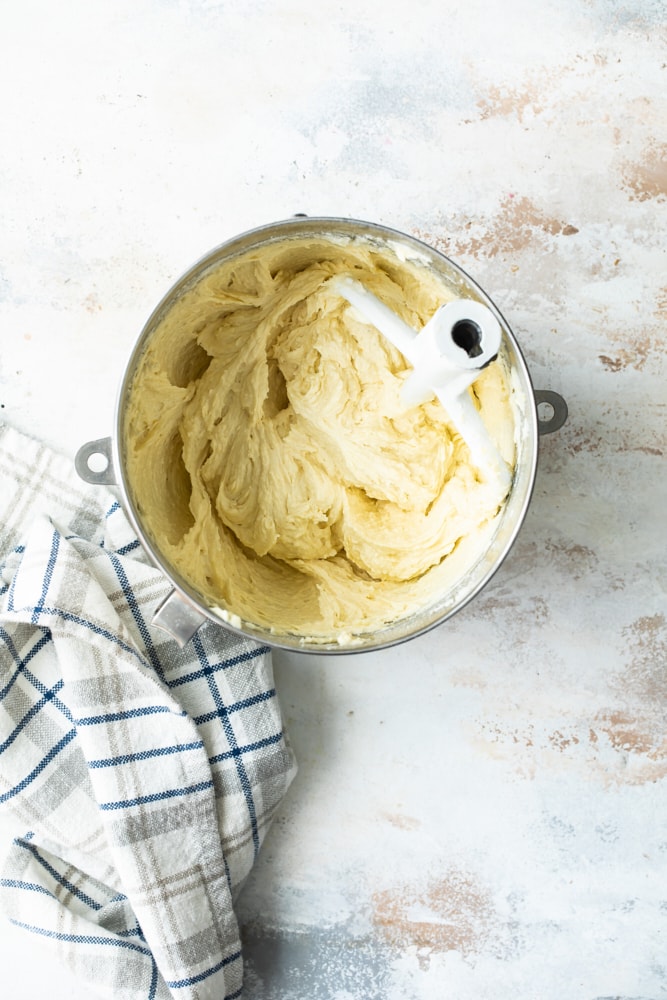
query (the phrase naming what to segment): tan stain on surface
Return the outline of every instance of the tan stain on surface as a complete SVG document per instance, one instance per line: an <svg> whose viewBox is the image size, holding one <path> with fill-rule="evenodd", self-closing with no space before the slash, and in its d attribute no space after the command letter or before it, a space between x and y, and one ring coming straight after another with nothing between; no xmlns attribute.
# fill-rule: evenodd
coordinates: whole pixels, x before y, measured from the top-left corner
<svg viewBox="0 0 667 1000"><path fill-rule="evenodd" d="M373 897L373 923L392 947L403 950L411 946L436 952L458 951L465 956L477 952L487 939L493 916L493 909L488 891L468 873L454 870L439 879L433 881L421 890L414 886L402 886L377 892Z"/></svg>
<svg viewBox="0 0 667 1000"><path fill-rule="evenodd" d="M483 224L485 232L480 235L473 229L473 223L469 220L460 226L455 225L456 236L440 236L432 232L413 230L413 235L449 256L454 255L468 255L491 258L499 255L516 253L529 248L534 249L543 248L551 238L572 236L580 230L573 224L548 215L535 205L526 196L515 196L510 194L502 201L496 215Z"/></svg>
<svg viewBox="0 0 667 1000"><path fill-rule="evenodd" d="M504 88L492 86L487 89L485 97L477 103L481 120L485 120L497 117L515 117L519 122L523 122L529 111L532 116L540 115L544 110L544 103L540 95L540 87L527 87L522 89L505 87Z"/></svg>
<svg viewBox="0 0 667 1000"><path fill-rule="evenodd" d="M580 741L578 736L573 733L566 735L558 729L555 732L549 735L548 739L551 746L559 752L563 752L573 746L577 746Z"/></svg>
<svg viewBox="0 0 667 1000"><path fill-rule="evenodd" d="M623 174L624 183L631 193L631 200L644 201L652 199L664 200L667 196L667 144L656 144L645 150L643 158L637 163L627 164Z"/></svg>
<svg viewBox="0 0 667 1000"><path fill-rule="evenodd" d="M484 723L482 729L486 738L490 743L511 745L516 749L534 751L538 754L545 750L554 750L561 754L579 746L582 737L573 731L569 731L566 726L550 731L548 729L539 734L536 730L536 726L530 723L520 728L495 724Z"/></svg>
<svg viewBox="0 0 667 1000"><path fill-rule="evenodd" d="M492 759L509 765L521 778L530 780L547 769L556 772L579 770L589 779L607 786L640 785L656 781L667 775L667 734L663 735L644 717L614 708L598 712L591 720L582 719L578 722L564 719L561 726L551 728L529 723L521 727L501 722L480 724L481 739L475 745Z"/></svg>
<svg viewBox="0 0 667 1000"><path fill-rule="evenodd" d="M399 829L406 830L413 830L417 829L422 825L418 819L399 813L384 813L384 819L393 826Z"/></svg>
<svg viewBox="0 0 667 1000"><path fill-rule="evenodd" d="M571 422L569 427L566 425L563 429L562 438L563 444L566 450L570 455L575 456L581 453L590 454L596 454L602 449L603 443L600 435L596 432L596 428L592 426L585 427L575 425Z"/></svg>
<svg viewBox="0 0 667 1000"><path fill-rule="evenodd" d="M667 776L667 735L665 731L665 720L653 717L651 713L639 711L635 713L624 710L613 710L599 713L595 720L598 736L605 737L612 749L618 756L621 766L613 770L613 776L617 784L638 786L658 781Z"/></svg>
<svg viewBox="0 0 667 1000"><path fill-rule="evenodd" d="M627 713L618 711L613 711L608 714L601 713L596 720L598 731L606 735L612 747L616 750L621 750L636 753L647 753L654 750L654 744L652 738L644 732L637 718Z"/></svg>
<svg viewBox="0 0 667 1000"><path fill-rule="evenodd" d="M496 623L502 628L506 624L515 633L521 626L530 627L546 623L551 615L548 601L544 597L532 595L519 597L511 593L505 594L500 591L496 591L479 600L474 608L470 609L470 614L479 619Z"/></svg>
<svg viewBox="0 0 667 1000"><path fill-rule="evenodd" d="M87 312L92 313L98 312L102 310L102 304L95 292L90 292L83 301L83 305Z"/></svg>
<svg viewBox="0 0 667 1000"><path fill-rule="evenodd" d="M638 339L631 349L627 348L622 349L613 356L603 354L597 355L603 366L603 367L612 372L616 372L631 368L640 371L644 368L647 360L651 352L651 343L647 340L642 340Z"/></svg>
<svg viewBox="0 0 667 1000"><path fill-rule="evenodd" d="M551 541L546 541L545 550L553 564L557 566L561 571L566 572L571 579L578 580L590 574L597 568L599 561L598 557L594 550L589 547L579 543L571 543Z"/></svg>
<svg viewBox="0 0 667 1000"><path fill-rule="evenodd" d="M609 680L613 700L609 707L599 707L592 715L574 718L522 720L518 726L516 714L478 721L476 746L491 758L504 761L524 778L530 778L546 767L559 770L577 767L590 779L612 786L648 784L667 776L667 616L658 613L640 617L621 630L620 637L625 644L626 667Z"/></svg>
<svg viewBox="0 0 667 1000"><path fill-rule="evenodd" d="M623 630L623 636L627 643L630 660L628 668L622 678L621 684L624 691L640 701L646 711L659 714L662 722L667 721L667 619L665 614L658 613L638 618Z"/></svg>
<svg viewBox="0 0 667 1000"><path fill-rule="evenodd" d="M667 450L667 435L664 430L662 418L653 420L639 435L635 424L614 422L592 422L587 426L577 425L574 420L568 422L559 433L559 445L569 456L628 453L637 453L661 457Z"/></svg>

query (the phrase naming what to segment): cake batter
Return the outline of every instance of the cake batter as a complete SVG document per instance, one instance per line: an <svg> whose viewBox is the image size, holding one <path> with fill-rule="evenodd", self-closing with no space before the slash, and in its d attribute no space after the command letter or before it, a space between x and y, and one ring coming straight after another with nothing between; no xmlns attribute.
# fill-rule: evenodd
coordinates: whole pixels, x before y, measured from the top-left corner
<svg viewBox="0 0 667 1000"><path fill-rule="evenodd" d="M128 480L144 525L161 553L210 605L262 628L343 643L408 615L442 592L482 552L504 499L495 484L482 481L470 462L468 451L437 399L408 409L402 402L399 389L411 370L403 356L326 283L336 273L355 277L417 330L453 295L440 278L418 264L400 261L390 250L361 241L331 242L311 238L271 243L218 266L182 295L162 319L141 359L129 394L125 423ZM510 466L514 463L514 422L508 374L501 359L482 371L471 391L493 440Z"/></svg>

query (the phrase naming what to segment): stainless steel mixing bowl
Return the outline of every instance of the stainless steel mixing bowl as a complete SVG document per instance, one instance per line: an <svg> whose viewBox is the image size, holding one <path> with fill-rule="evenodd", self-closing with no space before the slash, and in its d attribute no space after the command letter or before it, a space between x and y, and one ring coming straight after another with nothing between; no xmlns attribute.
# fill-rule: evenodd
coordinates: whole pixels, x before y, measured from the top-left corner
<svg viewBox="0 0 667 1000"><path fill-rule="evenodd" d="M117 486L125 510L147 554L171 582L173 590L156 613L152 624L169 632L178 643L185 644L206 620L269 645L288 649L333 654L374 650L405 641L443 623L473 599L486 585L505 559L523 524L531 499L537 470L539 434L557 430L567 418L567 407L562 397L555 392L534 390L527 365L513 332L489 297L460 267L434 248L408 235L380 225L349 219L298 216L238 235L214 249L190 268L173 286L150 315L132 351L119 388L112 436L83 444L76 457L76 467L81 478L90 483ZM496 316L502 328L501 350L523 402L519 419L516 465L511 489L488 548L464 576L428 606L375 632L357 634L352 645L341 645L336 641L322 642L296 634L276 633L248 622L229 621L207 603L158 549L145 528L131 493L123 436L123 424L128 394L141 357L161 320L183 293L205 274L239 255L276 241L296 241L314 237L336 241L359 240L392 250L399 258L416 259L443 279L458 297L474 299L486 305ZM95 471L95 456L102 456L103 470ZM541 416L541 404L546 404L550 416Z"/></svg>

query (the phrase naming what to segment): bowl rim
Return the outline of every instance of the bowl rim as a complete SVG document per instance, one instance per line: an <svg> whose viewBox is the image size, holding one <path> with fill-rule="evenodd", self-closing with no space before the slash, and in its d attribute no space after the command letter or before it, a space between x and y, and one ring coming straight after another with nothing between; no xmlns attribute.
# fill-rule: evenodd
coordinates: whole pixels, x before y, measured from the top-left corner
<svg viewBox="0 0 667 1000"><path fill-rule="evenodd" d="M538 417L531 374L521 348L510 326L487 292L459 265L440 250L420 238L385 225L347 217L298 215L247 230L220 243L202 255L174 281L149 314L130 351L116 394L111 445L113 464L124 510L151 562L162 571L174 590L187 605L201 613L203 618L238 635L285 651L336 655L375 651L404 643L441 625L465 607L485 588L504 562L522 527L533 496L538 464ZM138 363L155 329L171 304L209 271L223 262L269 242L317 235L325 238L334 233L356 239L376 238L391 250L393 243L413 248L420 258L443 268L439 273L447 280L450 272L492 310L502 327L504 348L511 348L513 365L519 372L526 405L522 418L526 446L522 455L522 492L507 537L499 541L492 563L466 591L445 610L438 611L437 601L412 615L401 618L377 632L360 633L360 640L346 643L289 633L275 633L245 621L240 625L222 616L221 609L210 607L196 590L161 553L143 524L132 497L125 464L123 442L125 404ZM510 503L515 495L516 469L512 487L490 545L463 576L464 580L472 576L486 558L498 539Z"/></svg>

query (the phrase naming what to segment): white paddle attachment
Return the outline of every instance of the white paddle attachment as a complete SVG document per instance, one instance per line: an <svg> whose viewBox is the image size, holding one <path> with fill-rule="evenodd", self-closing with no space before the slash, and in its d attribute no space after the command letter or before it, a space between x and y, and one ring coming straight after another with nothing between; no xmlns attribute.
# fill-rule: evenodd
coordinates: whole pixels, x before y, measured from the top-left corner
<svg viewBox="0 0 667 1000"><path fill-rule="evenodd" d="M349 277L335 277L328 284L359 312L365 321L373 325L402 353L413 369L402 388L402 396L406 406L419 405L436 395L459 433L468 446L473 464L483 479L496 483L506 492L511 482L511 472L491 438L467 390L483 368L497 357L501 341L501 327L496 317L486 306L473 300L459 299L441 306L421 330L417 332L359 282Z"/></svg>

